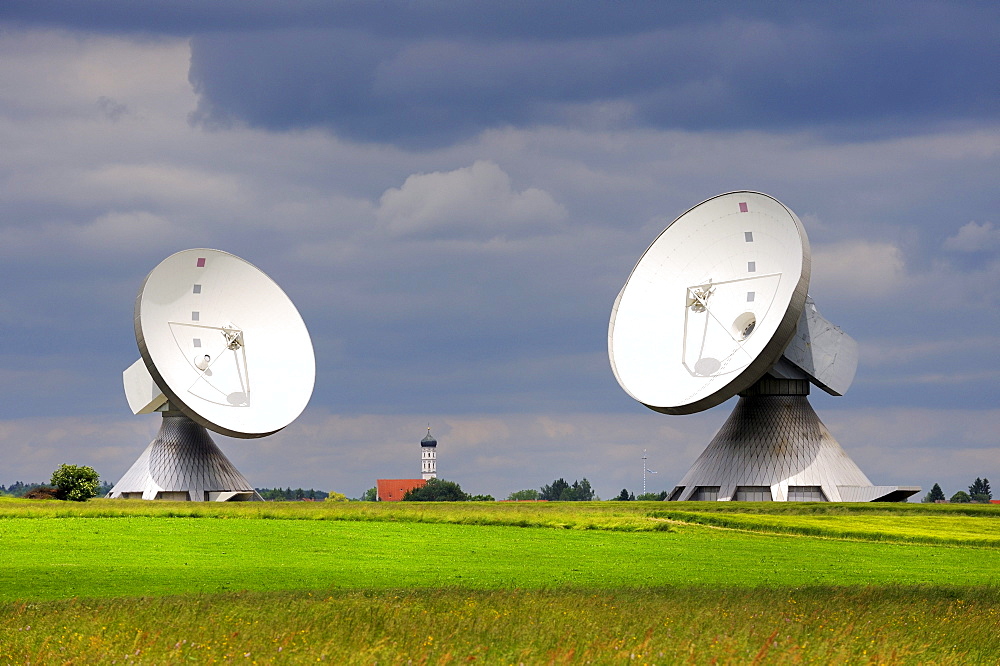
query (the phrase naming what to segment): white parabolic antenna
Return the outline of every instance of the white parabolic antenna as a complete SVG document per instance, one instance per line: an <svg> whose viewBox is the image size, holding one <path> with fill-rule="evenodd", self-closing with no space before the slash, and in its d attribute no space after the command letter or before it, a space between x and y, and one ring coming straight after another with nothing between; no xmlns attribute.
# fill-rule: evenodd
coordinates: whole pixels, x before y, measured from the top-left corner
<svg viewBox="0 0 1000 666"><path fill-rule="evenodd" d="M781 355L795 331L806 300L810 271L809 245L801 221L778 201L764 195L748 193L744 196L721 195L690 210L665 229L642 256L619 295L613 309L609 337L610 360L619 382L632 397L653 409L672 414L693 413L718 405L754 383Z"/></svg>
<svg viewBox="0 0 1000 666"><path fill-rule="evenodd" d="M141 358L123 373L126 397L134 414L162 411L165 418L157 437L111 492L110 497L140 497L147 499L231 500L256 498L256 493L212 441L205 428L230 437L256 439L279 431L300 415L311 397L315 380L315 360L310 336L295 306L277 284L251 263L221 250L190 249L171 255L154 268L142 283L135 304L134 327Z"/></svg>
<svg viewBox="0 0 1000 666"><path fill-rule="evenodd" d="M629 395L651 409L672 415L704 411L740 394L736 410L668 499L851 500L904 499L920 488L872 485L821 423L807 400L810 382L835 395L842 395L853 381L858 357L856 342L821 316L808 294L811 266L810 244L801 221L790 209L766 194L743 191L716 196L687 211L668 226L642 255L615 301L609 327L609 359L618 382Z"/></svg>

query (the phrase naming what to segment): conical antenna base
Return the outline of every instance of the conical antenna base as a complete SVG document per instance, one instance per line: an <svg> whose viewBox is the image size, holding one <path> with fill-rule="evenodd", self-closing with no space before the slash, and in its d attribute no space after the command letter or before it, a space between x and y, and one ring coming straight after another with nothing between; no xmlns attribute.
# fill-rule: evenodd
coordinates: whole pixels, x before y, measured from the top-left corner
<svg viewBox="0 0 1000 666"><path fill-rule="evenodd" d="M233 465L214 442L206 429L181 413L171 411L163 413L161 426L155 438L106 497L112 498L187 501L249 501L262 499L250 483Z"/></svg>
<svg viewBox="0 0 1000 666"><path fill-rule="evenodd" d="M919 491L917 487L875 486L847 454L819 418L808 401L809 383L804 380L784 380L766 376L742 393L732 413L717 434L671 494L667 500L755 501L900 501Z"/></svg>

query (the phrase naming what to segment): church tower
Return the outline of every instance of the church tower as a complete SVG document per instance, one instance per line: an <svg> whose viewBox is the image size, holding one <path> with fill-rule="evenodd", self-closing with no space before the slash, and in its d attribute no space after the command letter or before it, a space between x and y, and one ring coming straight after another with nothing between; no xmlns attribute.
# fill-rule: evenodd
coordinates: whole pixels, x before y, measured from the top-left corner
<svg viewBox="0 0 1000 666"><path fill-rule="evenodd" d="M436 470L436 451L437 441L431 434L429 425L427 429L427 434L421 441L421 455L422 477L425 480L437 477Z"/></svg>

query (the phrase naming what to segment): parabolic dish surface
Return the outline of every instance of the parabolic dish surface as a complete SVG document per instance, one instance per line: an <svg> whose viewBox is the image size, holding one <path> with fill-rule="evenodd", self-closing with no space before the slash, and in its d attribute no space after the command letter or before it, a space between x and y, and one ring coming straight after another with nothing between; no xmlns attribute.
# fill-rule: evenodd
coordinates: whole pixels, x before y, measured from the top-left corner
<svg viewBox="0 0 1000 666"><path fill-rule="evenodd" d="M807 295L810 273L810 250L805 230L795 214L774 198L761 193L741 191L719 195L692 208L669 225L642 255L615 301L609 327L609 359L618 382L634 399L657 411L676 414L694 413L721 403L753 384L778 360L794 334Z"/></svg>
<svg viewBox="0 0 1000 666"><path fill-rule="evenodd" d="M194 421L220 434L243 438L259 437L274 433L289 424L303 411L311 396L315 380L315 359L310 336L297 309L280 287L257 267L234 255L213 249L193 249L175 253L156 266L141 286L135 305L135 332L140 354L150 374L171 403Z"/></svg>

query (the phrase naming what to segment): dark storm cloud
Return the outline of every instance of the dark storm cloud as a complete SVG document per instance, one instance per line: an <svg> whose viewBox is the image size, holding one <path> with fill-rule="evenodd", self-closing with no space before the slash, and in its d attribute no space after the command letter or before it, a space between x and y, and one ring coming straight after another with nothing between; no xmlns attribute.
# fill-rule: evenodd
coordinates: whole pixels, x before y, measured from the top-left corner
<svg viewBox="0 0 1000 666"><path fill-rule="evenodd" d="M627 4L573 0L542 0L533 2L493 0L472 3L464 0L427 0L419 3L408 0L284 0L217 0L208 4L199 0L149 0L140 4L129 0L94 0L84 3L73 0L53 0L43 3L26 0L7 0L0 9L0 18L28 26L53 26L99 33L144 33L183 36L222 30L261 30L295 28L333 28L356 29L375 35L405 38L455 36L486 39L521 38L541 39L589 37L635 32L668 22L675 24L704 22L723 14L730 16L785 18L807 15L835 22L849 22L886 12L879 7L830 7L825 3L797 3L793 5L690 1L665 3L658 0L635 0Z"/></svg>
<svg viewBox="0 0 1000 666"><path fill-rule="evenodd" d="M354 140L428 146L449 144L493 127L550 124L629 128L806 130L865 137L905 134L930 126L992 117L998 103L996 27L1000 11L994 3L910 3L905 8L867 3L528 3L384 2L376 12L368 2L230 3L45 3L11 3L4 12L8 20L110 31L183 34L192 36L191 81L201 97L195 120L211 125L239 122L276 131L320 127Z"/></svg>
<svg viewBox="0 0 1000 666"><path fill-rule="evenodd" d="M427 145L461 140L489 127L561 124L697 129L805 129L882 135L909 132L916 126L981 117L995 107L997 88L984 83L995 78L995 40L985 23L970 23L958 12L924 22L883 15L870 23L832 24L806 16L782 21L725 14L679 25L667 18L633 29L578 37L504 35L487 39L462 33L382 37L370 30L291 30L198 36L193 40L191 78L201 96L199 118L209 121L241 120L270 130L322 126L355 140Z"/></svg>

